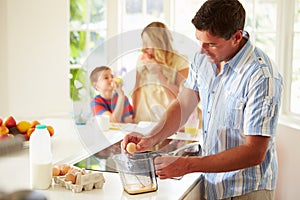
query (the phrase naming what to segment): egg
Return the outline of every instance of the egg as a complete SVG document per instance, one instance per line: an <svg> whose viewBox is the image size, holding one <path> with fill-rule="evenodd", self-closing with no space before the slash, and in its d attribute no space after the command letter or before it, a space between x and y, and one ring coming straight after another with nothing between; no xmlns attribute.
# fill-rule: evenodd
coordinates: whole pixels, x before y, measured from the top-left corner
<svg viewBox="0 0 300 200"><path fill-rule="evenodd" d="M65 165L61 165L60 168L60 175L66 175L71 168L70 165L64 164Z"/></svg>
<svg viewBox="0 0 300 200"><path fill-rule="evenodd" d="M129 143L128 143L126 147L126 151L131 154L135 153L136 151L136 144L132 142L131 142Z"/></svg>
<svg viewBox="0 0 300 200"><path fill-rule="evenodd" d="M59 176L60 174L60 167L58 165L54 165L52 168L52 176Z"/></svg>
<svg viewBox="0 0 300 200"><path fill-rule="evenodd" d="M72 173L68 173L67 175L66 173L65 181L71 181L73 185L74 183L75 185L76 179L76 175Z"/></svg>

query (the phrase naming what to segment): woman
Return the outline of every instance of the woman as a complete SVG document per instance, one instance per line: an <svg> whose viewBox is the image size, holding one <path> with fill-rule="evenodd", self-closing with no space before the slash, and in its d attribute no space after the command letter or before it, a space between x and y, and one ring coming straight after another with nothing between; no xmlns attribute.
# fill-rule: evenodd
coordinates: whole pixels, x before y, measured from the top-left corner
<svg viewBox="0 0 300 200"><path fill-rule="evenodd" d="M173 99L175 99L180 89L181 84L188 74L188 62L186 58L175 51L172 45L172 38L171 34L167 28L166 25L160 22L152 22L144 28L141 35L143 44L142 53L137 62L136 82L132 97L135 114L135 122L144 121L158 121L162 116L164 112Z"/></svg>

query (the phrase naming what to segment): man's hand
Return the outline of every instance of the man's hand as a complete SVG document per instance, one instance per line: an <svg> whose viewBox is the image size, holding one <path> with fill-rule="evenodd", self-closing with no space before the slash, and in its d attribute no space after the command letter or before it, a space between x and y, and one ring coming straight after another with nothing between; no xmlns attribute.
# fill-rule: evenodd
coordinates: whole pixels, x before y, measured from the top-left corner
<svg viewBox="0 0 300 200"><path fill-rule="evenodd" d="M156 145L153 143L153 139L151 137L145 136L141 134L136 132L133 132L125 136L121 144L121 147L124 152L128 153L126 149L127 145L127 144L131 142L136 144L136 152L142 152L150 150L153 145Z"/></svg>
<svg viewBox="0 0 300 200"><path fill-rule="evenodd" d="M188 173L188 162L187 162L185 157L171 156L158 156L160 157L156 157L154 161L156 173L159 178L161 179L165 179L175 177L179 177L184 175Z"/></svg>

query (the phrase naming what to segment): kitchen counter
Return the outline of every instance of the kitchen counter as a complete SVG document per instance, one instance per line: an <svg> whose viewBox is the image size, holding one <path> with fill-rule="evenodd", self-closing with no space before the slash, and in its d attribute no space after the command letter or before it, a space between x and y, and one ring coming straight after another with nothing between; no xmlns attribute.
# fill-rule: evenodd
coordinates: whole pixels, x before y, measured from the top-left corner
<svg viewBox="0 0 300 200"><path fill-rule="evenodd" d="M108 147L113 144L122 140L124 136L129 131L136 127L127 126L123 127L115 127L111 130L102 134L98 129L97 124L92 120L85 126L76 126L72 119L58 118L40 120L40 122L54 127L55 131L55 135L51 138L53 158L53 163L63 163L74 164L82 160L87 158L97 152ZM84 191L80 193L74 193L58 185L53 184L48 190L40 190L50 199L92 199L98 198L101 199L161 199L188 199L191 192L197 184L200 173L187 174L180 180L171 179L163 180L158 180L158 191L136 195L130 195L123 191L121 181L118 173L102 172L106 181L102 189L94 189L91 191ZM19 190L26 189L30 189L29 184L29 163L28 148L24 148L23 150L0 157L0 190L8 193ZM184 135L171 136L175 138L179 136L182 140Z"/></svg>

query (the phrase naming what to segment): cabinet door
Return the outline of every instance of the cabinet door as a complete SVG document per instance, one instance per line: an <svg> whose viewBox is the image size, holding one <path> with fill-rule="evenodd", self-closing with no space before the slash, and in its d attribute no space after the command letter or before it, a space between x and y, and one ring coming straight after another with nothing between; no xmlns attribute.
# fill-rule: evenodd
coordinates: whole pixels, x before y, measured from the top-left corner
<svg viewBox="0 0 300 200"><path fill-rule="evenodd" d="M198 180L197 182L194 186L186 195L186 196L183 197L182 200L190 200L201 199L200 196L200 183Z"/></svg>

